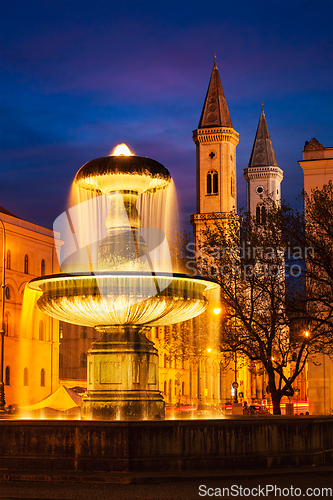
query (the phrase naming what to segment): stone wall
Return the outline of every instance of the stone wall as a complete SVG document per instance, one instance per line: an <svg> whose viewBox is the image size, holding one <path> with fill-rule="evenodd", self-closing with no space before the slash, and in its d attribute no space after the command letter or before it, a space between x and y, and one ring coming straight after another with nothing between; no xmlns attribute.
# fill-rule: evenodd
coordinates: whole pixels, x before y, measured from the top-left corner
<svg viewBox="0 0 333 500"><path fill-rule="evenodd" d="M107 472L163 472L199 470L238 469L286 467L330 463L333 455L333 417L260 417L212 420L130 422L29 420L0 421L0 465L1 473L17 471L39 471L80 473Z"/></svg>

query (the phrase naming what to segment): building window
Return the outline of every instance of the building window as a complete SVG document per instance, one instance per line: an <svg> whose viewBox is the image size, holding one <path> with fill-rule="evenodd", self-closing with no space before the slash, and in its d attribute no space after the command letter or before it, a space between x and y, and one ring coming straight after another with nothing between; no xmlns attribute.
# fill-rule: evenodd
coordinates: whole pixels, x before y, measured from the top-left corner
<svg viewBox="0 0 333 500"><path fill-rule="evenodd" d="M256 210L256 220L257 224L264 225L266 222L266 211L265 206L261 205L257 205Z"/></svg>
<svg viewBox="0 0 333 500"><path fill-rule="evenodd" d="M167 391L167 381L164 381L164 395L166 395Z"/></svg>
<svg viewBox="0 0 333 500"><path fill-rule="evenodd" d="M11 268L11 253L9 249L7 252L7 269L10 270Z"/></svg>
<svg viewBox="0 0 333 500"><path fill-rule="evenodd" d="M41 276L44 276L45 274L45 261L43 258L41 261Z"/></svg>
<svg viewBox="0 0 333 500"><path fill-rule="evenodd" d="M170 378L169 383L168 392L170 400L171 402L172 390L172 382Z"/></svg>
<svg viewBox="0 0 333 500"><path fill-rule="evenodd" d="M9 336L9 325L10 321L9 320L10 315L8 312L5 314L4 329L5 336Z"/></svg>
<svg viewBox="0 0 333 500"><path fill-rule="evenodd" d="M182 385L182 393L181 391L183 397L185 394L185 383L183 380Z"/></svg>
<svg viewBox="0 0 333 500"><path fill-rule="evenodd" d="M44 323L42 319L39 323L39 339L40 341L44 341L45 337L44 339Z"/></svg>
<svg viewBox="0 0 333 500"><path fill-rule="evenodd" d="M11 295L10 288L8 286L6 286L5 291L5 296L8 301L11 297Z"/></svg>
<svg viewBox="0 0 333 500"><path fill-rule="evenodd" d="M86 353L82 353L80 357L80 367L82 368L86 368L87 366L87 357Z"/></svg>
<svg viewBox="0 0 333 500"><path fill-rule="evenodd" d="M8 366L6 366L5 371L5 385L10 385L10 367Z"/></svg>
<svg viewBox="0 0 333 500"><path fill-rule="evenodd" d="M87 337L87 328L85 326L81 326L80 333L81 340L82 339L86 339Z"/></svg>
<svg viewBox="0 0 333 500"><path fill-rule="evenodd" d="M215 171L213 170L208 172L206 182L207 194L218 194L218 173Z"/></svg>
<svg viewBox="0 0 333 500"><path fill-rule="evenodd" d="M29 385L28 372L28 368L26 367L24 368L23 377L23 384L24 386L28 386Z"/></svg>
<svg viewBox="0 0 333 500"><path fill-rule="evenodd" d="M28 266L29 262L28 255L26 254L24 258L24 273L27 274L29 273L29 264Z"/></svg>
<svg viewBox="0 0 333 500"><path fill-rule="evenodd" d="M234 197L235 197L235 185L234 178L235 177L231 176L231 187L230 185L231 191L231 196Z"/></svg>
<svg viewBox="0 0 333 500"><path fill-rule="evenodd" d="M40 381L40 383L41 387L45 387L45 371L43 367L41 370Z"/></svg>
<svg viewBox="0 0 333 500"><path fill-rule="evenodd" d="M60 352L59 357L59 368L62 368L63 366L63 356Z"/></svg>
<svg viewBox="0 0 333 500"><path fill-rule="evenodd" d="M166 369L167 365L167 356L168 355L164 354L164 366Z"/></svg>

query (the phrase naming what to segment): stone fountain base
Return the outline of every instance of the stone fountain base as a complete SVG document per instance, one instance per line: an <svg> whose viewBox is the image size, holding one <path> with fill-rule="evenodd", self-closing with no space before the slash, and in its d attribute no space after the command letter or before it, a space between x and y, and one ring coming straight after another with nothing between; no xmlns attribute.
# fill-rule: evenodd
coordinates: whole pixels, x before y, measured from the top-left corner
<svg viewBox="0 0 333 500"><path fill-rule="evenodd" d="M107 326L98 328L101 334L100 338L92 344L92 348L88 351L87 364L88 373L87 386L87 392L84 396L81 408L81 416L85 419L124 420L160 420L165 418L165 406L163 398L159 390L158 371L158 353L152 342L147 339L145 335L149 328L137 326Z"/></svg>

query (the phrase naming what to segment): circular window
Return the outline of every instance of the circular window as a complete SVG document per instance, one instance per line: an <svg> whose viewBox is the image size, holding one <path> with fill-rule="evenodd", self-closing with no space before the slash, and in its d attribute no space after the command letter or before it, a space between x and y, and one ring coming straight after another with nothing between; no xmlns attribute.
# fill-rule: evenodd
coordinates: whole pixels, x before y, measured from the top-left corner
<svg viewBox="0 0 333 500"><path fill-rule="evenodd" d="M5 289L5 296L8 301L11 297L10 287L9 289L8 285Z"/></svg>
<svg viewBox="0 0 333 500"><path fill-rule="evenodd" d="M256 189L256 193L259 194L263 194L265 189L264 188L263 186L257 186Z"/></svg>

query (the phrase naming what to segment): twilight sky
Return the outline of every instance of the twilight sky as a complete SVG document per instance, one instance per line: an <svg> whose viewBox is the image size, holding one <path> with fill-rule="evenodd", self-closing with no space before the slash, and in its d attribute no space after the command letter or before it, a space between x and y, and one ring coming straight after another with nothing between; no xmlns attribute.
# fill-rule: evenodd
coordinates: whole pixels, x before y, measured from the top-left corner
<svg viewBox="0 0 333 500"><path fill-rule="evenodd" d="M241 137L237 148L238 206L245 207L245 182L242 171L248 163L263 101L266 117L278 164L285 171L281 195L293 205L303 186L303 175L297 160L301 160L304 143L315 137L326 147L333 147L333 66L332 62L333 4L332 0L199 1L110 1L0 0L1 84L0 149L0 205L22 218L51 228L54 219L65 209L69 188L77 170L89 160L109 154L115 145L121 142L127 143L137 155L153 158L165 165L172 174L177 188L183 226L189 229L189 216L196 212L195 195L195 146L192 140L192 132L198 124L216 53L218 66L233 125Z"/></svg>

